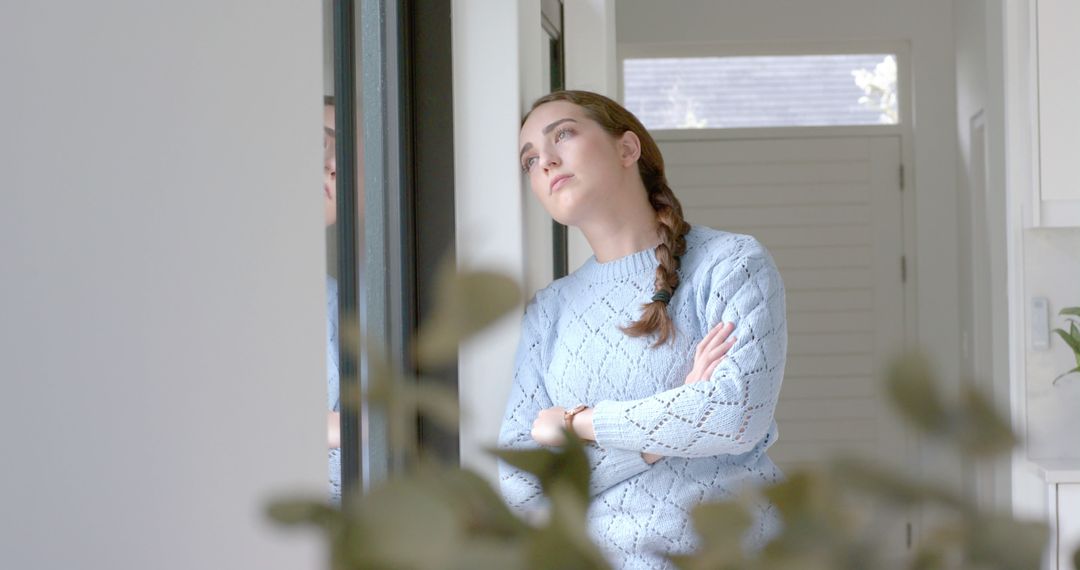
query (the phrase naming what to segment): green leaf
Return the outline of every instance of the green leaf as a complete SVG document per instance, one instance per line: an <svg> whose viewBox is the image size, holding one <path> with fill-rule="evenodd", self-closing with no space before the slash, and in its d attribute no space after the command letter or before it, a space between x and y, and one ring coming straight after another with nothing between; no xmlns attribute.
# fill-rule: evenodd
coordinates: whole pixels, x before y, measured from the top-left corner
<svg viewBox="0 0 1080 570"><path fill-rule="evenodd" d="M448 257L443 260L438 272L435 305L432 318L422 324L418 332L413 350L416 359L422 369L437 368L452 363L457 357L458 347L461 342L490 325L521 303L521 290L515 281L507 276L493 272L481 271L457 272L452 259Z"/></svg>
<svg viewBox="0 0 1080 570"><path fill-rule="evenodd" d="M558 460L554 451L546 448L532 449L512 449L490 448L489 452L513 466L536 476L542 480L553 472Z"/></svg>
<svg viewBox="0 0 1080 570"><path fill-rule="evenodd" d="M494 569L507 570L523 570L527 568L526 555L523 543L507 541L503 539L492 539L483 538L470 540L452 563L448 563L445 568L456 570Z"/></svg>
<svg viewBox="0 0 1080 570"><path fill-rule="evenodd" d="M817 474L806 471L801 471L789 475L786 480L775 485L768 487L763 491L766 497L788 518L792 518L799 513L816 510L823 508L828 499L823 492L822 486Z"/></svg>
<svg viewBox="0 0 1080 570"><path fill-rule="evenodd" d="M746 562L741 539L754 521L743 505L733 501L718 503L707 503L696 506L691 514L695 529L700 536L702 544L692 556L670 557L679 567L688 570L732 569L743 568Z"/></svg>
<svg viewBox="0 0 1080 570"><path fill-rule="evenodd" d="M564 478L556 481L552 484L548 494L551 502L552 509L550 525L557 527L564 533L568 540L579 553L603 565L603 557L592 542L587 527L587 512L589 505L589 499L587 495L583 497L573 480Z"/></svg>
<svg viewBox="0 0 1080 570"><path fill-rule="evenodd" d="M947 570L945 554L944 550L936 546L924 546L918 550L913 558L910 566L910 570Z"/></svg>
<svg viewBox="0 0 1080 570"><path fill-rule="evenodd" d="M1080 373L1080 366L1077 367L1066 372L1060 375L1053 380L1051 384L1056 384L1060 379L1073 373Z"/></svg>
<svg viewBox="0 0 1080 570"><path fill-rule="evenodd" d="M446 560L455 558L464 540L465 531L452 509L445 490L431 484L423 478L401 478L388 480L372 489L358 504L356 510L363 534L351 550L352 559L361 562L362 567L431 569L444 567Z"/></svg>
<svg viewBox="0 0 1080 570"><path fill-rule="evenodd" d="M972 513L968 520L968 528L966 550L970 561L978 568L982 564L1000 570L1030 570L1040 567L1043 552L1049 538L1049 530L1045 524L1033 522L1019 522L1006 515L989 515L985 513Z"/></svg>
<svg viewBox="0 0 1080 570"><path fill-rule="evenodd" d="M960 508L964 503L963 499L941 486L918 482L897 474L896 470L879 467L865 459L849 457L841 457L833 460L831 464L831 472L837 483L846 489L860 491L880 500L902 507L913 506L926 501L932 501L940 504Z"/></svg>
<svg viewBox="0 0 1080 570"><path fill-rule="evenodd" d="M501 497L486 479L471 471L460 469L438 472L433 477L433 482L443 486L446 491L445 495L464 527L470 530L470 534L505 538L520 537L529 527L511 512Z"/></svg>
<svg viewBox="0 0 1080 570"><path fill-rule="evenodd" d="M444 386L428 381L408 387L408 394L413 406L418 412L443 428L456 433L460 426L460 410L455 393Z"/></svg>
<svg viewBox="0 0 1080 570"><path fill-rule="evenodd" d="M1080 340L1073 338L1073 336L1062 329L1055 329L1052 331L1059 335L1064 342L1071 348L1074 353L1080 353ZM1075 325L1073 325L1073 329L1075 330Z"/></svg>
<svg viewBox="0 0 1080 570"><path fill-rule="evenodd" d="M1078 346L1080 346L1080 329L1075 322L1070 322L1070 330L1071 336ZM1080 351L1074 351L1074 354L1076 357L1078 365L1080 365Z"/></svg>
<svg viewBox="0 0 1080 570"><path fill-rule="evenodd" d="M957 423L956 434L958 442L963 450L975 457L987 457L1007 452L1017 445L1018 441L1012 431L1009 421L1004 418L984 395L974 387L968 386L964 389L961 413L961 421Z"/></svg>
<svg viewBox="0 0 1080 570"><path fill-rule="evenodd" d="M840 506L833 482L820 471L803 470L790 473L785 480L762 489L762 493L769 502L776 507L785 524L791 532L785 533L786 543L776 545L780 550L800 549L807 543L842 526L843 513L839 510Z"/></svg>
<svg viewBox="0 0 1080 570"><path fill-rule="evenodd" d="M546 525L532 534L527 546L529 568L540 569L560 569L605 570L609 568L606 560L592 540L587 524L588 496L582 496L580 490L572 479L564 477L556 478L545 485L545 493L549 498L551 506L551 515Z"/></svg>
<svg viewBox="0 0 1080 570"><path fill-rule="evenodd" d="M753 521L746 508L737 502L723 502L721 503L707 503L699 505L692 511L692 518L695 528L703 539L719 542L734 540L738 541L743 533L749 528Z"/></svg>
<svg viewBox="0 0 1080 570"><path fill-rule="evenodd" d="M493 448L488 451L514 466L537 476L546 495L556 481L566 481L571 483L571 487L586 501L589 496L589 483L591 472L588 460L582 441L574 434L563 429L567 441L561 449L535 449L521 450Z"/></svg>
<svg viewBox="0 0 1080 570"><path fill-rule="evenodd" d="M306 498L283 498L271 500L267 508L267 516L278 523L291 526L303 524L313 524L326 527L328 523L339 520L344 516L339 510L322 501Z"/></svg>
<svg viewBox="0 0 1080 570"><path fill-rule="evenodd" d="M566 441L560 455L560 474L563 479L571 483L573 488L584 501L589 501L589 485L591 474L591 470L588 459L584 449L584 443L575 433L564 430Z"/></svg>
<svg viewBox="0 0 1080 570"><path fill-rule="evenodd" d="M605 570L609 568L605 560L597 560L589 554L580 551L564 532L560 531L557 527L548 527L533 533L526 546L527 568L531 570Z"/></svg>
<svg viewBox="0 0 1080 570"><path fill-rule="evenodd" d="M1071 315L1075 316L1080 317L1080 307L1068 307L1060 310L1058 315Z"/></svg>
<svg viewBox="0 0 1080 570"><path fill-rule="evenodd" d="M948 415L935 385L935 381L928 360L920 353L912 352L893 360L889 366L887 376L887 389L894 407L906 418L924 431L930 433L937 433L945 429L949 422Z"/></svg>

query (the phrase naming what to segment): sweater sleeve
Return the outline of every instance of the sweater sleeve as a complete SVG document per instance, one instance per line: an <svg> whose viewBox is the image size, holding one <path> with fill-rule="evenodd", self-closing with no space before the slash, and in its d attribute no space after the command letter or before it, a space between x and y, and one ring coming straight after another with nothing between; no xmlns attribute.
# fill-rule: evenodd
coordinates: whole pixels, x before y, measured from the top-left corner
<svg viewBox="0 0 1080 570"><path fill-rule="evenodd" d="M534 449L542 447L531 438L532 424L540 411L554 406L543 383L543 330L551 330L543 324L542 309L535 297L527 304L522 323L521 336L515 358L513 383L504 414L497 446L504 449ZM591 469L590 494L596 495L615 485L651 468L638 451L609 448L588 441L585 447ZM500 489L509 506L516 511L522 512L545 508L547 504L538 479L533 475L510 465L500 459L498 463Z"/></svg>
<svg viewBox="0 0 1080 570"><path fill-rule="evenodd" d="M699 318L706 328L698 333L700 338L722 321L735 323L736 343L708 380L682 386L641 399L629 401L602 401L596 405L593 418L597 441L601 446L673 456L696 457L746 453L774 430L774 413L783 376L787 345L786 309L783 283L770 255L756 240L747 236L745 244L734 253L713 263L711 269L700 283L708 289L703 309L699 309Z"/></svg>

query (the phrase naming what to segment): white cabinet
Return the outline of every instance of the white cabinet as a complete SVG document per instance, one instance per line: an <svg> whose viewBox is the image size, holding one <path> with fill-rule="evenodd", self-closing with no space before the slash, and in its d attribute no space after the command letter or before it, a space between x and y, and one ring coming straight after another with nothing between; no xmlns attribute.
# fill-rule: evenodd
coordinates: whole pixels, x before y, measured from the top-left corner
<svg viewBox="0 0 1080 570"><path fill-rule="evenodd" d="M1073 558L1080 546L1080 460L1051 460L1038 462L1038 467L1047 485L1047 521L1050 526L1051 538L1046 567L1050 570L1074 570Z"/></svg>
<svg viewBox="0 0 1080 570"><path fill-rule="evenodd" d="M1031 0L1032 9L1030 30L1036 67L1034 107L1036 120L1035 131L1034 191L1032 207L1032 224L1037 227L1080 227L1080 104L1076 101L1080 89L1080 35L1076 32L1080 19L1080 0Z"/></svg>
<svg viewBox="0 0 1080 570"><path fill-rule="evenodd" d="M1058 556L1058 569L1073 569L1073 555L1080 546L1080 483L1061 483L1056 485L1057 489L1057 528L1055 533Z"/></svg>

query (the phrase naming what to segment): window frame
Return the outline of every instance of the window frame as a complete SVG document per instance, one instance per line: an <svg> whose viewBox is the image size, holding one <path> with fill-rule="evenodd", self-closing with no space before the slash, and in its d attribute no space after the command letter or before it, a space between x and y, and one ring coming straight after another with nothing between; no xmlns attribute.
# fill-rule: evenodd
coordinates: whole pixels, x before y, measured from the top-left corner
<svg viewBox="0 0 1080 570"><path fill-rule="evenodd" d="M336 106L337 216L339 323L357 322L363 337L373 339L395 369L405 372L397 381L418 382L418 368L411 351L419 323L428 317L436 297L436 269L445 256L454 256L453 122L431 119L452 116L451 12L449 4L435 0L333 0L333 78ZM382 405L364 401L358 409L341 406L341 474L343 494L363 492L394 474L411 471L407 458L393 452L389 437L388 412ZM341 394L359 394L369 389L371 370L358 339L342 334L339 361ZM416 445L450 464L458 462L459 436L416 416ZM456 363L424 375L455 393L458 383ZM363 137L363 180L358 182L357 143ZM358 195L352 190L363 183L364 220L358 220Z"/></svg>
<svg viewBox="0 0 1080 570"><path fill-rule="evenodd" d="M706 127L699 129L649 129L654 133L662 133L665 138L683 138L676 133L691 132L729 133L734 137L745 136L749 131L759 135L773 130L779 136L793 128L807 134L811 130L825 132L857 132L861 134L907 134L913 122L911 100L910 46L908 42L888 41L857 41L853 42L781 42L759 43L728 42L686 43L619 43L616 49L616 77L619 100L625 104L624 64L626 59L669 58L706 58L721 57L835 55L870 54L894 54L897 61L897 98L898 122L893 125L790 126L745 127L727 128Z"/></svg>

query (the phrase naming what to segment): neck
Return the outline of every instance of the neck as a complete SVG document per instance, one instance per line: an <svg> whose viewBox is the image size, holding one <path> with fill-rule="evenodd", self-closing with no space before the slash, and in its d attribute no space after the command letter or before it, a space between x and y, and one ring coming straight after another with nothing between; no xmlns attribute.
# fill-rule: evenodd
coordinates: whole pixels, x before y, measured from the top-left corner
<svg viewBox="0 0 1080 570"><path fill-rule="evenodd" d="M615 201L603 214L579 225L580 228L595 254L597 262L604 263L659 245L661 240L655 211L647 199L647 191L638 179L636 187L629 190L624 194L635 198Z"/></svg>

